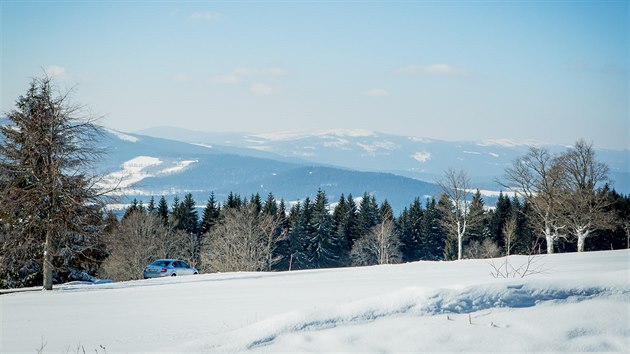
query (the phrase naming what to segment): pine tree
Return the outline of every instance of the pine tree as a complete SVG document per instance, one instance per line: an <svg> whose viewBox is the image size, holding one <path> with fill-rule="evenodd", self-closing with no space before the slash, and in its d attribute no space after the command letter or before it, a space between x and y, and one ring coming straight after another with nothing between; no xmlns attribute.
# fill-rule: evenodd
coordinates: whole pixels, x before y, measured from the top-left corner
<svg viewBox="0 0 630 354"><path fill-rule="evenodd" d="M491 228L492 240L496 243L501 247L505 247L505 236L503 233L503 229L508 220L513 216L511 202L509 197L503 195L503 193L500 193L497 201L495 209L491 215Z"/></svg>
<svg viewBox="0 0 630 354"><path fill-rule="evenodd" d="M198 214L196 208L196 204L191 193L187 193L179 206L178 210L179 222L177 228L185 231L190 235L196 235L198 231Z"/></svg>
<svg viewBox="0 0 630 354"><path fill-rule="evenodd" d="M312 225L309 229L313 232L308 237L307 251L310 265L315 268L326 268L340 266L340 242L334 232L332 218L328 210L328 202L325 192L319 190L316 197L315 203L313 207Z"/></svg>
<svg viewBox="0 0 630 354"><path fill-rule="evenodd" d="M154 214L156 213L156 209L154 197L152 195L149 202L149 203L147 207L147 212L150 214Z"/></svg>
<svg viewBox="0 0 630 354"><path fill-rule="evenodd" d="M267 198L262 207L262 212L269 215L274 216L278 215L278 206L274 197L272 193L270 192L267 197Z"/></svg>
<svg viewBox="0 0 630 354"><path fill-rule="evenodd" d="M423 214L421 226L423 238L422 259L429 260L438 260L442 259L444 250L446 236L444 231L441 226L439 209L437 207L435 199L431 197L431 200L427 200L424 214Z"/></svg>
<svg viewBox="0 0 630 354"><path fill-rule="evenodd" d="M165 226L168 224L169 215L169 211L167 202L164 196L161 196L160 201L159 199L157 210L157 214L163 222Z"/></svg>
<svg viewBox="0 0 630 354"><path fill-rule="evenodd" d="M75 260L85 263L81 258L92 245L88 244L98 238L101 221L102 191L98 190L92 166L99 160L100 152L96 147L103 132L93 119L80 117L82 107L69 104L67 95L55 95L55 89L49 77L32 80L26 94L17 99L15 109L6 114L8 123L0 126L0 204L5 208L3 222L9 224L10 231L0 248L1 269L20 269L20 273L26 274L28 285L43 284L44 289L53 289L53 276L75 269ZM23 255L29 264L7 264L4 262L20 262ZM21 285L26 283L20 279L16 279ZM3 283L8 280L2 273Z"/></svg>
<svg viewBox="0 0 630 354"><path fill-rule="evenodd" d="M308 238L313 234L312 225L312 221L313 207L310 198L307 197L302 205L299 201L291 210L290 217L291 224L289 234L289 240L291 253L290 254L291 269L304 269L313 268L311 261L311 254L308 247L310 243Z"/></svg>
<svg viewBox="0 0 630 354"><path fill-rule="evenodd" d="M374 196L370 196L369 193L365 192L362 198L359 208L358 218L359 224L359 237L366 235L370 232L372 228L380 223L380 218L378 206Z"/></svg>
<svg viewBox="0 0 630 354"><path fill-rule="evenodd" d="M203 213L202 218L199 229L200 236L208 233L213 226L219 221L220 213L220 208L216 201L214 192L212 192L209 198Z"/></svg>
<svg viewBox="0 0 630 354"><path fill-rule="evenodd" d="M422 230L421 225L423 214L422 207L419 198L415 198L414 202L407 208L405 208L398 221L398 226L400 237L402 258L404 262L412 262L422 259L423 255L423 243L424 239L421 233Z"/></svg>

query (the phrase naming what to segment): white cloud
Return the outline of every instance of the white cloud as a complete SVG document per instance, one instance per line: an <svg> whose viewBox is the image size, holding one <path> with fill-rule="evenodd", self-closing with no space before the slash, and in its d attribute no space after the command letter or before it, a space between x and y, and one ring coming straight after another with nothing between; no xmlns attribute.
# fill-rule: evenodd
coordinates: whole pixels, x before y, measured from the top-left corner
<svg viewBox="0 0 630 354"><path fill-rule="evenodd" d="M51 65L46 68L45 71L47 74L54 78L58 78L59 79L67 77L66 69L60 66L55 65Z"/></svg>
<svg viewBox="0 0 630 354"><path fill-rule="evenodd" d="M412 65L396 70L396 74L406 74L410 75L421 74L435 76L469 76L472 74L470 72L454 67L448 64L438 63L425 66L416 65Z"/></svg>
<svg viewBox="0 0 630 354"><path fill-rule="evenodd" d="M411 157L416 160L420 162L425 162L431 159L431 153L422 151L423 152L417 152L413 155Z"/></svg>
<svg viewBox="0 0 630 354"><path fill-rule="evenodd" d="M373 88L375 89L370 89L364 92L363 94L366 96L375 97L386 96L388 95L388 91L381 89Z"/></svg>
<svg viewBox="0 0 630 354"><path fill-rule="evenodd" d="M196 12L188 17L192 20L202 22L214 22L220 19L220 15L218 13L212 12Z"/></svg>
<svg viewBox="0 0 630 354"><path fill-rule="evenodd" d="M261 96L266 96L271 95L274 93L274 89L271 85L264 83L258 82L260 83L255 83L250 86L250 90L256 95Z"/></svg>

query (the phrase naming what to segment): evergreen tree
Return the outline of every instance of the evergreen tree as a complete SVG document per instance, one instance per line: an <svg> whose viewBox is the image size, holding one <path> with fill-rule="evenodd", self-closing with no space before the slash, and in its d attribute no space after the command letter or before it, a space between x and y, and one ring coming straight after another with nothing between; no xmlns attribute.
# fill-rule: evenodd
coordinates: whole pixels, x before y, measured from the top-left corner
<svg viewBox="0 0 630 354"><path fill-rule="evenodd" d="M3 209L2 221L9 230L4 236L0 248L0 286L11 285L12 280L18 281L17 286L43 284L43 289L52 290L54 277L64 282L74 269L78 272L91 271L82 265L88 263L85 256L96 244L100 236L102 217L102 191L98 189L93 167L100 157L99 140L103 133L102 128L95 124L94 119L81 117L81 107L70 103L67 95L58 95L49 77L32 80L26 93L18 98L14 109L6 114L6 123L0 124L0 205ZM23 274L15 279L14 274Z"/></svg>
<svg viewBox="0 0 630 354"><path fill-rule="evenodd" d="M225 208L232 209L240 209L240 207L246 202L241 199L240 195L230 192L228 196L225 204Z"/></svg>
<svg viewBox="0 0 630 354"><path fill-rule="evenodd" d="M290 218L291 225L289 233L289 240L291 253L290 254L291 269L305 269L312 268L310 250L308 249L310 236L314 233L312 229L312 221L313 207L310 198L307 197L303 204L298 203L291 209Z"/></svg>
<svg viewBox="0 0 630 354"><path fill-rule="evenodd" d="M135 197L127 208L126 207L125 213L123 216L123 220L127 219L130 215L136 212L140 211L139 204L136 198Z"/></svg>
<svg viewBox="0 0 630 354"><path fill-rule="evenodd" d="M181 217L180 203L178 195L174 196L173 202L171 207L172 213L170 214L169 223L173 228L178 229L179 229L179 225L182 215Z"/></svg>
<svg viewBox="0 0 630 354"><path fill-rule="evenodd" d="M258 214L262 211L263 204L260 196L259 193L255 193L257 194L251 196L250 201L250 205L253 206L255 212Z"/></svg>
<svg viewBox="0 0 630 354"><path fill-rule="evenodd" d="M154 214L156 213L156 209L154 197L152 195L149 202L149 203L147 207L147 212L150 214Z"/></svg>
<svg viewBox="0 0 630 354"><path fill-rule="evenodd" d="M185 196L183 201L179 204L178 211L179 223L177 224L177 228L183 230L190 235L196 235L198 231L198 214L196 208L196 204L191 193L187 193Z"/></svg>
<svg viewBox="0 0 630 354"><path fill-rule="evenodd" d="M507 221L513 216L512 209L513 209L509 197L503 195L503 193L500 193L497 201L495 209L491 215L491 230L492 240L496 243L501 247L505 247L505 236L503 233L503 229Z"/></svg>
<svg viewBox="0 0 630 354"><path fill-rule="evenodd" d="M319 190L317 194L315 202L313 206L312 217L311 221L312 225L309 229L311 232L307 237L307 245L306 247L310 266L314 268L326 268L340 266L340 243L336 235L334 234L332 218L328 210L328 202L325 192Z"/></svg>
<svg viewBox="0 0 630 354"><path fill-rule="evenodd" d="M278 213L278 206L274 197L272 193L270 192L267 197L266 201L262 207L262 212L269 215L276 216Z"/></svg>
<svg viewBox="0 0 630 354"><path fill-rule="evenodd" d="M405 262L411 262L420 260L423 255L422 252L424 238L422 237L421 230L422 232L421 224L423 216L423 210L419 198L415 198L414 202L407 208L405 208L398 221L398 226L400 238L402 259Z"/></svg>
<svg viewBox="0 0 630 354"><path fill-rule="evenodd" d="M157 214L163 222L165 226L168 224L169 212L168 205L166 200L164 196L161 196L160 201L159 199L157 210Z"/></svg>
<svg viewBox="0 0 630 354"><path fill-rule="evenodd" d="M477 220L473 223L470 223L467 229L466 243L476 242L481 243L485 239L487 235L486 230L486 225L484 221L484 213L485 215L484 206L485 204L479 190L477 190L472 199L469 206L468 205L470 218L472 220Z"/></svg>
<svg viewBox="0 0 630 354"><path fill-rule="evenodd" d="M359 237L366 235L370 232L372 228L380 223L379 209L374 196L370 196L369 193L365 192L362 198L359 208L358 218L359 224Z"/></svg>
<svg viewBox="0 0 630 354"><path fill-rule="evenodd" d="M214 192L212 192L209 198L203 213L202 218L200 225L200 235L204 235L209 232L212 227L217 224L219 220L220 212L220 207L216 201Z"/></svg>
<svg viewBox="0 0 630 354"><path fill-rule="evenodd" d="M427 200L424 214L423 214L421 227L422 231L423 239L421 251L421 259L430 260L438 260L442 259L443 255L445 240L446 236L444 231L441 226L439 209L437 207L435 199L431 197L431 200Z"/></svg>
<svg viewBox="0 0 630 354"><path fill-rule="evenodd" d="M379 209L379 221L382 222L388 219L389 221L393 221L394 219L394 214L393 209L390 203L389 203L386 198L383 203L381 205Z"/></svg>

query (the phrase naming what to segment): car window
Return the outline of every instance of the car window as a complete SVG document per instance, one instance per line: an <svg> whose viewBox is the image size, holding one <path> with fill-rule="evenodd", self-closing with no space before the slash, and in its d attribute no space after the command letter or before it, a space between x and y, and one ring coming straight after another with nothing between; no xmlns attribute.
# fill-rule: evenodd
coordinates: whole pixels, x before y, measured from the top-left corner
<svg viewBox="0 0 630 354"><path fill-rule="evenodd" d="M154 266L167 267L169 262L168 261L158 260L160 261L155 261L152 263L150 264Z"/></svg>
<svg viewBox="0 0 630 354"><path fill-rule="evenodd" d="M186 268L190 268L190 267L186 262L182 261L180 261L181 265L181 267Z"/></svg>
<svg viewBox="0 0 630 354"><path fill-rule="evenodd" d="M173 266L178 268L182 268L183 267L180 261L175 261L174 263L173 261Z"/></svg>

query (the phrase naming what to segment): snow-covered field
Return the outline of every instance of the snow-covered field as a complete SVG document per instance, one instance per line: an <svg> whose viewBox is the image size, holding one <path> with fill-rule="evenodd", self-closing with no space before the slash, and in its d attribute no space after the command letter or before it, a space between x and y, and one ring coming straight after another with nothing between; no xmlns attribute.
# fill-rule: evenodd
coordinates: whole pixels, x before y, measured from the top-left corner
<svg viewBox="0 0 630 354"><path fill-rule="evenodd" d="M546 271L520 279L498 279L491 276L492 268L487 260L444 262L421 262L399 265L276 273L228 273L94 285L67 286L51 292L40 291L0 295L0 314L2 321L0 353L36 353L43 347L43 353L192 352L349 352L353 353L442 352L628 352L630 348L630 251L615 251L538 256L533 269ZM510 256L511 265L518 266L527 262L527 256Z"/></svg>

